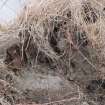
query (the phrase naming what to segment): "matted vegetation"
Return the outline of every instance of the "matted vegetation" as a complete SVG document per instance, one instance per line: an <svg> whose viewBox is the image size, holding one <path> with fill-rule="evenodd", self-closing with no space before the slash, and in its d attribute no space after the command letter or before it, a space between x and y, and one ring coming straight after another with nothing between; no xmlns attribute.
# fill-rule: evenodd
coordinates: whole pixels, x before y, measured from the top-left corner
<svg viewBox="0 0 105 105"><path fill-rule="evenodd" d="M105 51L104 31L105 27L104 23L105 23L104 19L105 15L104 5L104 1L92 0L41 0L37 5L34 0L29 3L31 4L26 5L24 9L20 14L14 23L8 30L8 35L12 38L13 34L17 38L17 42L15 42L9 46L7 44L7 49L3 51L5 51L5 59L0 71L1 71L0 75L4 73L6 76L2 75L1 79L8 81L11 87L16 88L17 92L15 96L11 92L11 101L13 97L13 101L12 104L23 104L34 103L44 105L105 105L104 98L105 85L104 80L104 71L105 65L104 61L105 57L104 51ZM2 102L1 103L2 105L6 105ZM3 97L1 101L4 99ZM6 98L6 102L8 101ZM4 95L1 96L4 97Z"/></svg>

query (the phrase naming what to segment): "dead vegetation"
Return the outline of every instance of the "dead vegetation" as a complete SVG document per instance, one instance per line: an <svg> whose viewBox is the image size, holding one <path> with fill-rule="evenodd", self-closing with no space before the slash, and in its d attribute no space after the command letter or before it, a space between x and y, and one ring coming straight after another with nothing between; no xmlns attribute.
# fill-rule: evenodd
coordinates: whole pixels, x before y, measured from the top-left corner
<svg viewBox="0 0 105 105"><path fill-rule="evenodd" d="M0 73L2 80L7 81L10 86L14 87L17 91L16 96L12 96L12 104L5 99L4 98L5 94L0 95L2 97L0 102L3 105L28 104L49 105L100 105L98 104L105 105L104 98L105 84L103 71L105 66L104 59L105 56L104 51L105 51L104 32L105 23L104 19L105 15L103 10L104 6L100 1L92 0L94 1L88 0L84 1L80 0L47 0L45 1L43 0L36 5L33 0L30 5L27 5L23 11L14 24L14 28L11 28L11 30L16 37L17 34L18 41L10 46L5 50L5 54L6 54L4 62L4 67L1 66ZM7 104L3 103L3 99L4 100L9 103ZM19 93L19 97L17 97Z"/></svg>

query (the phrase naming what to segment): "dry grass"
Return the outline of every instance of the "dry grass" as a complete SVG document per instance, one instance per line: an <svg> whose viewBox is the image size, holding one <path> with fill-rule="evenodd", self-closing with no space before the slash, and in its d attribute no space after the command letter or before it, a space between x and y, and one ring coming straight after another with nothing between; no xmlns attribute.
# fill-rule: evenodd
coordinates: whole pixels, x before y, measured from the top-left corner
<svg viewBox="0 0 105 105"><path fill-rule="evenodd" d="M21 32L22 34L20 43L22 44L22 57L24 56L23 53L25 49L26 52L29 59L27 60L31 60L32 66L34 68L34 72L46 72L45 74L49 73L48 71L54 70L53 71L57 76L61 77L64 81L69 81L69 85L71 85L71 81L73 81L78 89L75 93L78 93L78 97L73 97L65 99L62 99L59 95L60 100L58 100L52 101L49 96L49 102L47 103L42 103L42 105L59 105L60 103L63 105L69 105L76 101L78 105L89 105L88 102L93 103L91 104L97 105L98 101L94 101L90 99L88 99L87 94L87 93L83 92L86 90L86 86L89 81L93 79L102 78L103 74L100 75L102 64L105 64L103 61L105 58L105 34L104 36L105 30L105 18L104 20L105 16L104 6L105 2L104 1L92 0L84 0L86 1L80 0L42 0L39 2L34 1L30 1L30 4L26 5L24 9L20 14L12 27L8 29L8 32L15 33L16 33L15 36L19 34ZM30 53L26 51L30 45L30 37L27 43L26 47L24 50L25 39L27 33L24 31L28 31L31 37L32 36L34 40L34 44L38 51L33 63L33 59L30 59ZM47 63L41 64L38 63L40 51L45 57L40 56L43 60L46 57L52 60L49 67ZM54 66L55 67L54 69L50 68ZM2 105L6 105L3 103L1 102ZM88 44L86 43L88 40ZM98 97L98 95L95 96ZM94 99L94 97L91 98Z"/></svg>

